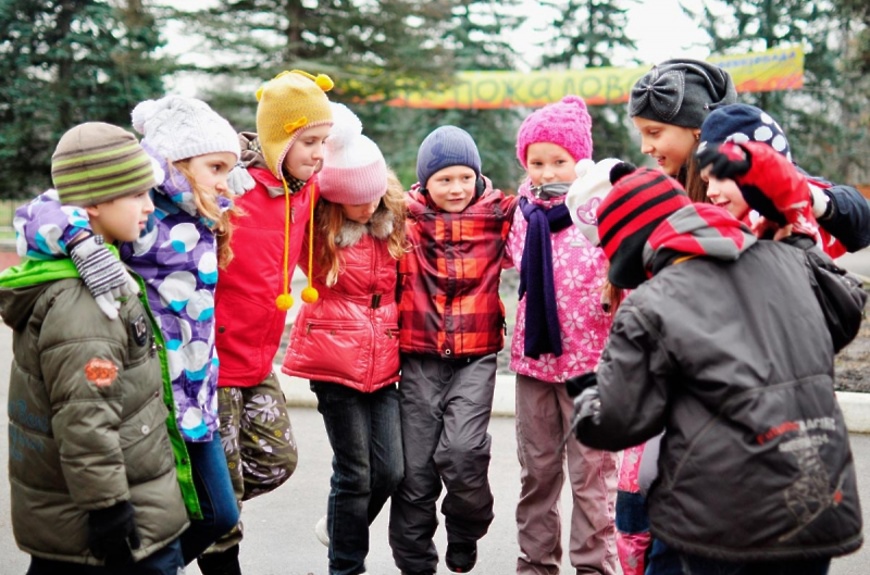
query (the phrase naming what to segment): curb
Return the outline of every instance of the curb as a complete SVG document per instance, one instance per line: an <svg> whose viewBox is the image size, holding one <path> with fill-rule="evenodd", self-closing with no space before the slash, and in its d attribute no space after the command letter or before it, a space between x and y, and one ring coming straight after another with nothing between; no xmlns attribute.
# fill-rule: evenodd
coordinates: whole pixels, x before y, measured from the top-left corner
<svg viewBox="0 0 870 575"><path fill-rule="evenodd" d="M835 392L845 419L847 428L850 433L870 434L870 393L846 392ZM274 370L280 382L286 397L287 404L296 407L316 407L316 397L310 390L308 380L287 376L280 371L280 365L275 364ZM515 379L513 375L499 374L496 378L496 383L493 404L493 416L513 417L515 413Z"/></svg>

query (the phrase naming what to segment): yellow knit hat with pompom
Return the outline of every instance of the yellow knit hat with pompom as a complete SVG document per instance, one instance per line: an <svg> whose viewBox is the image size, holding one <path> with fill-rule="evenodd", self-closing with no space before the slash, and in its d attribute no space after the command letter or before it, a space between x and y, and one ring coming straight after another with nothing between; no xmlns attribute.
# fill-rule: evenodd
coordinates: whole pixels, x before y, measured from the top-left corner
<svg viewBox="0 0 870 575"><path fill-rule="evenodd" d="M334 84L329 76L322 74L314 75L298 70L282 72L261 86L256 93L258 104L256 116L257 134L267 166L276 178L282 179L282 166L285 156L296 139L300 131L318 125L332 125L332 115L328 99L325 93L333 88Z"/></svg>

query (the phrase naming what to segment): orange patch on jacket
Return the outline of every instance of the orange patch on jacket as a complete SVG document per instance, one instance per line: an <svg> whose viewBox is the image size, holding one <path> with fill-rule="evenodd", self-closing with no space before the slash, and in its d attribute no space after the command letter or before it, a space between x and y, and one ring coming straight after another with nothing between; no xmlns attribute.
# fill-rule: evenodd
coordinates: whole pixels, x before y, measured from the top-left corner
<svg viewBox="0 0 870 575"><path fill-rule="evenodd" d="M114 382L118 374L118 367L110 361L97 358L93 358L85 365L84 370L87 380L98 387L108 387Z"/></svg>

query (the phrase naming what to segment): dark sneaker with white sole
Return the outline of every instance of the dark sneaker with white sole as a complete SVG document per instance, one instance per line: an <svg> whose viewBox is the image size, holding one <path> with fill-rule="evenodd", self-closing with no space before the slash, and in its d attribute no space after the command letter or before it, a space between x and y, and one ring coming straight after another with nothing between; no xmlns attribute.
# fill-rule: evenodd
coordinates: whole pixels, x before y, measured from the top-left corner
<svg viewBox="0 0 870 575"><path fill-rule="evenodd" d="M477 546L475 542L470 543L448 543L445 559L446 566L451 573L462 574L470 573L473 569L476 563L477 553Z"/></svg>

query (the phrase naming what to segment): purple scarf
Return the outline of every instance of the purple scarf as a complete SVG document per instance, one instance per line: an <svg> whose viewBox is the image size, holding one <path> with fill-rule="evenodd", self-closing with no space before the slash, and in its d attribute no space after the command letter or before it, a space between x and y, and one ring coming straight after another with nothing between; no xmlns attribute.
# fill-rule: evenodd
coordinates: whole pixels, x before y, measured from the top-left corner
<svg viewBox="0 0 870 575"><path fill-rule="evenodd" d="M561 203L547 210L523 197L519 201L519 206L528 224L521 265L520 276L519 299L526 295L526 319L524 345L524 356L539 360L541 354L552 353L557 357L563 354L560 328L557 311L553 272L552 247L551 234L563 230L572 223L568 207Z"/></svg>

